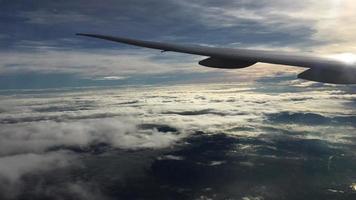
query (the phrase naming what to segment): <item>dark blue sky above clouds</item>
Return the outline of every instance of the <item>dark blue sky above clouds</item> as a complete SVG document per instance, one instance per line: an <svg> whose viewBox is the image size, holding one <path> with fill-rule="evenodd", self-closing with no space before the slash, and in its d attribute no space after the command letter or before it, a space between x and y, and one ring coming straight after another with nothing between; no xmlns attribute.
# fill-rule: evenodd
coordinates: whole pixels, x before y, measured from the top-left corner
<svg viewBox="0 0 356 200"><path fill-rule="evenodd" d="M0 83L10 80L14 81L10 85L22 85L19 75L48 74L72 77L98 79L115 76L119 79L145 74L160 74L173 73L180 74L183 80L184 74L217 73L225 73L227 80L231 76L242 77L251 76L243 71L237 71L229 72L199 67L197 63L202 58L182 54L168 53L162 54L157 51L138 48L110 42L75 36L76 32L96 33L123 36L143 39L219 46L300 51L312 51L318 53L330 53L351 52L355 50L350 48L354 41L350 35L342 34L353 32L345 24L339 23L340 32L333 30L329 25L349 17L354 14L342 15L334 14L344 7L350 7L348 0L341 4L341 8L336 7L335 0L329 0L323 3L307 0L290 3L280 0L269 1L265 0L252 1L240 0L235 1L187 0L143 0L110 0L98 2L93 0L55 1L34 1L2 0L0 6ZM274 74L277 70L266 71L266 67L256 69L258 76ZM281 68L278 72L289 72L289 68Z"/></svg>
<svg viewBox="0 0 356 200"><path fill-rule="evenodd" d="M12 48L21 41L52 42L62 45L79 42L73 37L73 33L80 32L90 32L137 37L148 39L161 39L188 42L219 44L241 43L246 44L276 44L285 45L309 41L310 36L313 32L312 27L308 27L308 23L289 26L282 21L275 21L273 27L258 18L258 14L263 14L270 5L269 1L221 1L217 2L213 1L178 1L170 0L166 1L154 0L142 1L138 0L128 1L123 0L98 2L99 1L77 1L1 1L1 19L3 42ZM227 9L234 8L244 10L237 16L226 14ZM249 10L256 12L249 15Z"/></svg>

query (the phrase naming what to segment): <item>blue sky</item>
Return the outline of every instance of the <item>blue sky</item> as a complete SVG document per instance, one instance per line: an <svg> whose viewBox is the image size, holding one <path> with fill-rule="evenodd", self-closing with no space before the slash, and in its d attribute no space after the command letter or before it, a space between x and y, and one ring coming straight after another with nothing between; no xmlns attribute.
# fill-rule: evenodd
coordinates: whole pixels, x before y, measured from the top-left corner
<svg viewBox="0 0 356 200"><path fill-rule="evenodd" d="M352 25L354 3L349 0L330 0L320 3L309 0L304 0L292 3L281 0L251 0L223 1L201 0L169 0L165 1L155 0L120 0L114 1L110 0L101 2L84 0L64 1L10 1L2 0L0 8L0 81L2 88L14 88L4 86L6 81L13 80L8 85L19 87L25 86L22 81L24 75L31 80L40 79L49 74L53 77L69 79L76 79L80 82L90 79L100 84L104 81L120 80L145 76L157 77L166 74L179 74L182 80L193 78L199 82L200 73L225 77L230 80L233 76L238 81L255 74L251 79L254 80L266 75L272 75L276 73L295 73L291 68L258 66L251 68L257 73L250 73L246 70L242 71L237 70L229 71L210 69L198 66L197 62L204 58L174 53L166 53L162 55L159 51L136 48L110 42L78 37L73 34L79 32L96 33L123 36L143 39L185 43L192 43L217 46L313 52L317 54L355 53L356 32Z"/></svg>

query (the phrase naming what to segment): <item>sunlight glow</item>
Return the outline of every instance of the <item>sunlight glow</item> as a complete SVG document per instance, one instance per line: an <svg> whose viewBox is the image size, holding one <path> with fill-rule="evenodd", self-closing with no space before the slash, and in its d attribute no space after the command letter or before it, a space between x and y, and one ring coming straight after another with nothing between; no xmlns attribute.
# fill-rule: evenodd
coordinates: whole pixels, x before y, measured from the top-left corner
<svg viewBox="0 0 356 200"><path fill-rule="evenodd" d="M331 56L331 57L339 60L348 64L356 64L356 55L351 53L344 53L342 54L336 54Z"/></svg>
<svg viewBox="0 0 356 200"><path fill-rule="evenodd" d="M350 186L352 190L356 191L356 183L352 183L354 184L350 184L352 185Z"/></svg>

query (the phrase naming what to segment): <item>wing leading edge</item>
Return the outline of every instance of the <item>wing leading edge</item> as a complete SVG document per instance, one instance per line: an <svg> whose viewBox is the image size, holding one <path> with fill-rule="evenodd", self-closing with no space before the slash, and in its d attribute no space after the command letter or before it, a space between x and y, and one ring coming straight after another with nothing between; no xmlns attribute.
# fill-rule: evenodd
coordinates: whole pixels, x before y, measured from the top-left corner
<svg viewBox="0 0 356 200"><path fill-rule="evenodd" d="M292 53L261 50L239 49L225 48L211 47L196 45L192 45L168 43L148 41L119 37L108 36L104 35L79 33L77 35L97 38L121 43L165 51L170 51L205 56L210 57L201 61L200 60L199 64L210 67L231 69L248 67L258 62L276 64L287 65L308 68L310 68L297 76L299 78L320 82L340 84L356 84L356 65L349 64L336 59Z"/></svg>

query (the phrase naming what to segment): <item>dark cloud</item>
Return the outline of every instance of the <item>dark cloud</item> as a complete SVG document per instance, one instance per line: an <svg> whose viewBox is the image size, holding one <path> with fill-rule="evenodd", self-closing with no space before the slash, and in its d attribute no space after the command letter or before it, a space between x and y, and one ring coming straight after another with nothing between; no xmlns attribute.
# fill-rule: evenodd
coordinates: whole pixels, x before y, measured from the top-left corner
<svg viewBox="0 0 356 200"><path fill-rule="evenodd" d="M313 113L298 113L284 112L280 112L282 113L278 113L268 114L267 116L270 121L278 123L291 124L289 123L296 124L317 125L339 125L346 126L344 125L354 126L356 123L356 116L350 115L352 116L324 116L319 114Z"/></svg>
<svg viewBox="0 0 356 200"><path fill-rule="evenodd" d="M136 104L140 102L141 101L135 100L133 101L129 101L118 103L118 105L129 105L130 106L132 104Z"/></svg>
<svg viewBox="0 0 356 200"><path fill-rule="evenodd" d="M203 109L205 110L189 111L172 111L162 113L164 114L169 114L184 115L188 115L186 116L193 115L205 115L210 114L224 116L228 114L226 113L224 113L212 110L213 109Z"/></svg>
<svg viewBox="0 0 356 200"><path fill-rule="evenodd" d="M58 112L75 111L86 110L90 110L91 108L87 106L53 106L51 107L42 108L38 108L36 109L35 107L34 111L39 112Z"/></svg>
<svg viewBox="0 0 356 200"><path fill-rule="evenodd" d="M113 113L96 113L91 115L74 116L76 115L65 114L52 116L48 115L35 116L21 117L12 118L12 117L0 119L0 124L13 124L29 122L34 122L49 121L62 122L72 120L92 119L112 118L113 117L122 116L121 114ZM42 111L44 112L43 108ZM46 111L49 112L51 111Z"/></svg>
<svg viewBox="0 0 356 200"><path fill-rule="evenodd" d="M228 136L224 134L211 135L200 133L185 139L181 144L170 150L125 152L118 152L99 158L91 157L86 160L86 168L82 169L90 180L97 183L96 189L104 193L109 197L137 199L152 199L161 198L184 199L198 198L202 196L219 199L230 198L242 198L248 196L258 196L266 198L282 199L286 197L290 199L307 198L322 196L327 199L333 199L335 194L327 192L326 188L333 188L346 192L338 194L347 199L351 199L353 194L346 186L339 186L332 183L334 173L338 174L344 172L345 168L337 168L344 163L349 163L346 169L353 170L354 162L352 164L347 160L351 157L342 157L342 151L336 151L327 144L317 140L291 139L276 138L273 142L266 142L264 138L251 138ZM336 156L328 169L328 161L331 154ZM317 173L317 179L306 175L307 173L313 174ZM107 162L105 166L98 164L98 160ZM340 174L346 184L348 177ZM101 170L100 174L94 170ZM171 159L161 159L166 157ZM289 177L288 181L285 177ZM234 187L233 191L230 187Z"/></svg>
<svg viewBox="0 0 356 200"><path fill-rule="evenodd" d="M308 125L315 124L319 124L317 125L324 124L329 124L331 121L331 119L327 117L318 114L312 113L297 113L281 112L283 113L269 114L268 116L270 121L276 122L279 123L295 123L310 124Z"/></svg>
<svg viewBox="0 0 356 200"><path fill-rule="evenodd" d="M155 129L159 131L160 132L177 132L179 131L175 128L164 124L140 124L138 127L141 129L146 129L144 130L151 129Z"/></svg>

